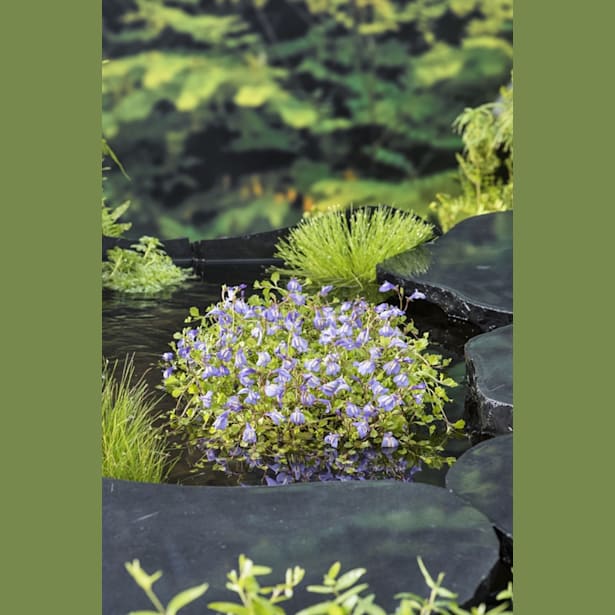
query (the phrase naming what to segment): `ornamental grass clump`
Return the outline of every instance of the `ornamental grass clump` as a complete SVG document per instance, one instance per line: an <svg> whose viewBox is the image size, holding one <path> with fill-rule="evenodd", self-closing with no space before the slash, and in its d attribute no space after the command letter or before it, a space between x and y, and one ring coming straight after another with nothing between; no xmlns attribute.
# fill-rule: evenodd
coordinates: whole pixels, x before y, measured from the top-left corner
<svg viewBox="0 0 615 615"><path fill-rule="evenodd" d="M153 426L153 414L156 402L148 391L147 383L142 378L133 382L134 368L132 359L127 358L118 381L115 377L116 363L111 367L107 361L103 367L102 382L102 476L112 478L144 482L159 483L167 476L170 466L160 431Z"/></svg>
<svg viewBox="0 0 615 615"><path fill-rule="evenodd" d="M191 277L189 273L176 266L164 250L162 243L156 237L142 236L136 244L132 244L132 250L115 247L107 250L108 260L102 263L102 276L103 286L119 292L134 294L153 294L158 293L170 287L176 286Z"/></svg>
<svg viewBox="0 0 615 615"><path fill-rule="evenodd" d="M221 301L201 314L197 308L191 308L186 327L176 336L162 362L164 388L178 400L170 416L171 429L184 437L191 451L201 455L196 468L209 464L230 474L251 470L271 485L300 481L360 478L395 478L408 481L421 463L437 468L453 460L442 455L443 445L450 432L463 426L463 422L449 423L442 407L448 399L446 388L456 384L441 371L450 361L427 351L428 335L419 336L412 322L405 321L405 309L410 299L399 289L400 307L385 303L374 305L359 297L347 302L328 298L332 286L326 286L314 295L305 294L301 285L294 277L282 288L277 273L269 281L254 283L263 292L245 299L244 286L223 288ZM389 291L394 286L385 282L381 291Z"/></svg>
<svg viewBox="0 0 615 615"><path fill-rule="evenodd" d="M433 227L411 213L384 207L372 208L363 208L348 212L340 211L304 219L284 238L277 243L275 256L284 260L284 266L275 269L283 275L309 281L313 286L332 285L337 288L363 289L376 282L376 266L384 260L402 252L413 249L433 237Z"/></svg>

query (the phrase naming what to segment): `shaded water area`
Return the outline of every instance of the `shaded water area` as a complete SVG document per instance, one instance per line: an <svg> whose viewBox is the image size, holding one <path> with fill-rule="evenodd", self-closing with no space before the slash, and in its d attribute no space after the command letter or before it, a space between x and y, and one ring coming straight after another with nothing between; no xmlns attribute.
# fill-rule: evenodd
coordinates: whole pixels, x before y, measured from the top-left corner
<svg viewBox="0 0 615 615"><path fill-rule="evenodd" d="M162 382L161 369L158 364L162 354L168 350L174 333L183 329L190 307L195 306L202 310L220 300L221 284L234 285L242 283L247 285L246 293L250 291L254 280L267 277L262 267L229 267L202 272L204 277L191 280L178 289L163 296L148 298L127 296L109 291L103 291L103 331L102 350L104 358L122 363L128 356L134 355L135 377L143 376L151 389L160 397L157 407L161 416L175 405L175 400L158 388ZM466 322L450 320L439 308L424 301L414 301L410 314L420 332L429 332L431 342L430 349L452 360L446 371L460 385L448 391L452 401L444 407L451 421L463 418L466 393L466 370L463 352L465 342L480 331ZM220 472L208 471L191 472L189 459L184 454L171 473L168 482L197 485L222 485L237 484L237 479L231 479ZM413 480L444 487L447 467L438 470L426 468L416 474ZM471 446L471 437L449 439L445 454L458 457ZM242 476L242 484L261 484L260 476Z"/></svg>

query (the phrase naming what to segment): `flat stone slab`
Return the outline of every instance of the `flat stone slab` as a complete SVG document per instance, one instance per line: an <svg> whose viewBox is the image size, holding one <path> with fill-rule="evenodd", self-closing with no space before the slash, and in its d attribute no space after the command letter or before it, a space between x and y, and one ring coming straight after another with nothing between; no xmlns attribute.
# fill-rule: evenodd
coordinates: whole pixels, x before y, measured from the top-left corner
<svg viewBox="0 0 615 615"><path fill-rule="evenodd" d="M125 570L124 563L138 558L146 572L163 571L163 577L155 585L164 604L178 591L206 581L211 586L203 598L182 610L182 615L195 615L205 612L207 602L235 597L225 589L226 573L237 568L237 558L242 552L256 563L273 567L273 573L262 582L282 582L286 568L297 564L306 569L306 576L291 602L283 604L287 613L317 603L321 597L304 591L308 584L320 584L331 563L340 560L343 572L360 566L368 569L365 578L379 603L390 613L397 604L394 595L405 590L427 596L428 591L415 559L420 555L433 576L445 572L445 586L458 594L460 603L484 599L499 556L499 540L486 516L446 489L423 484L406 484L393 481L360 481L302 484L280 487L197 487L149 484L103 479L103 614L124 615L130 611L151 608L146 597Z"/></svg>
<svg viewBox="0 0 615 615"><path fill-rule="evenodd" d="M466 407L468 415L468 423L483 433L492 434L506 434L513 431L513 324L475 337L467 342L464 349L468 385Z"/></svg>
<svg viewBox="0 0 615 615"><path fill-rule="evenodd" d="M495 437L482 442L464 453L448 472L446 478L446 487L486 515L500 532L512 542L513 534L513 434Z"/></svg>
<svg viewBox="0 0 615 615"><path fill-rule="evenodd" d="M462 221L445 234L433 241L422 246L421 262L426 265L426 270L417 273L416 258L412 250L386 260L377 267L379 281L387 280L402 285L407 293L411 294L415 289L425 294L427 301L437 305L451 317L468 321L478 326L484 331L510 324L513 319L512 244L513 211L506 211L471 217Z"/></svg>

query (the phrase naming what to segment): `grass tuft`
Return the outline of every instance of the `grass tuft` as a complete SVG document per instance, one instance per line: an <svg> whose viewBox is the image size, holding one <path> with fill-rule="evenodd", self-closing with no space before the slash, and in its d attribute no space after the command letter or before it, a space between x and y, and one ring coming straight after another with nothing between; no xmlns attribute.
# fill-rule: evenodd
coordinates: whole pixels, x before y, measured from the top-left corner
<svg viewBox="0 0 615 615"><path fill-rule="evenodd" d="M284 260L284 266L275 269L281 274L307 280L316 285L332 285L338 288L364 289L376 281L376 265L397 254L413 249L433 237L433 227L410 213L385 207L356 209L350 212L334 212L303 220L284 238L277 243L275 256Z"/></svg>
<svg viewBox="0 0 615 615"><path fill-rule="evenodd" d="M142 377L134 383L134 367L133 360L127 358L118 381L115 376L117 362L111 366L107 360L103 368L102 395L102 476L111 478L154 483L163 482L172 467L164 450L165 444L162 434L153 425L156 402Z"/></svg>

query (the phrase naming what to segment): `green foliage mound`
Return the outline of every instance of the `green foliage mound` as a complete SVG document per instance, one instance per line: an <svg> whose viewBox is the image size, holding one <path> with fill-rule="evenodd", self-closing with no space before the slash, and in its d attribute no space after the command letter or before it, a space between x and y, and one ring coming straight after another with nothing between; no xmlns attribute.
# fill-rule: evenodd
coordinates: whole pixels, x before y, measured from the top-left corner
<svg viewBox="0 0 615 615"><path fill-rule="evenodd" d="M210 610L227 615L285 615L285 610L278 604L292 598L296 589L305 576L305 570L298 566L287 569L284 582L269 586L262 586L257 577L269 575L273 570L267 566L257 565L243 554L238 557L238 571L233 570L227 574L228 581L226 587L238 596L240 602L215 602L207 604ZM325 600L299 611L295 615L386 615L386 611L375 603L375 594L365 594L369 587L367 583L358 583L367 570L363 568L356 568L341 574L341 562L335 562L324 576L322 585L307 586L308 592L326 596ZM512 615L510 602L513 598L512 583L497 595L498 605L489 609L483 604L468 610L461 608L454 599L458 596L443 586L444 574L440 573L435 581L431 576L419 556L417 562L429 590L429 596L425 597L409 593L400 593L394 597L400 601L394 615ZM124 564L127 571L150 599L156 610L132 612L128 615L176 615L180 609L201 597L209 589L206 583L185 590L174 596L165 608L153 590L153 585L162 575L161 570L151 575L142 570L139 560Z"/></svg>
<svg viewBox="0 0 615 615"><path fill-rule="evenodd" d="M276 247L275 256L284 259L284 266L276 269L283 275L309 280L309 284L318 286L331 285L337 288L346 288L362 291L376 282L376 266L387 258L414 248L433 237L433 227L412 214L384 207L374 208L364 208L348 212L334 212L307 218L290 231L289 236L280 240Z"/></svg>
<svg viewBox="0 0 615 615"><path fill-rule="evenodd" d="M142 236L136 244L132 244L131 249L125 249L117 247L112 248L107 251L108 261L102 262L102 279L104 287L123 293L150 294L158 293L170 287L177 286L191 277L190 273L174 265L173 261L166 253L161 242L155 237Z"/></svg>
<svg viewBox="0 0 615 615"><path fill-rule="evenodd" d="M273 1L135 0L129 3L103 3L104 53L110 60L103 70L103 133L115 142L135 176L131 195L131 220L145 224L155 219L160 227L147 232L164 236L160 229L178 230L189 237L196 227L200 238L253 231L294 223L302 211L323 210L333 201L341 206L386 202L424 214L434 193L451 191L450 173L460 141L449 126L464 107L473 107L494 96L512 67L512 3L508 0L432 0L425 2L398 0ZM422 200L412 184L423 178L433 179L435 189ZM119 194L119 173L110 178L110 196Z"/></svg>
<svg viewBox="0 0 615 615"><path fill-rule="evenodd" d="M463 219L474 215L511 209L513 205L513 89L512 84L501 89L500 97L498 101L467 109L456 119L453 125L454 129L462 135L464 146L463 155L457 155L459 166L459 177L462 193L457 197L444 194L437 195L437 201L430 204L430 208L435 212L443 229L447 230Z"/></svg>
<svg viewBox="0 0 615 615"><path fill-rule="evenodd" d="M148 391L147 383L141 378L134 383L134 365L132 359L126 359L119 381L115 375L117 363L111 366L106 361L102 374L102 475L109 478L156 483L162 482L171 470L162 435L153 425L156 401Z"/></svg>
<svg viewBox="0 0 615 615"><path fill-rule="evenodd" d="M171 427L202 459L198 465L208 464L231 475L250 469L258 472L269 485L299 481L357 478L395 478L408 481L421 463L438 468L455 460L441 455L448 435L464 423L450 424L443 409L449 399L445 388L457 385L441 371L450 361L427 351L428 335L420 336L411 322L406 322L404 310L410 299L400 300L400 308L384 303L375 306L360 298L350 301L328 300L329 286L312 295L307 294L293 277L284 288L278 285L279 277L274 273L270 281L254 283L263 295L252 294L246 301L241 287L223 288L222 301L202 313L192 307L186 329L176 334L171 351L164 354L164 389L179 401L170 418Z"/></svg>

